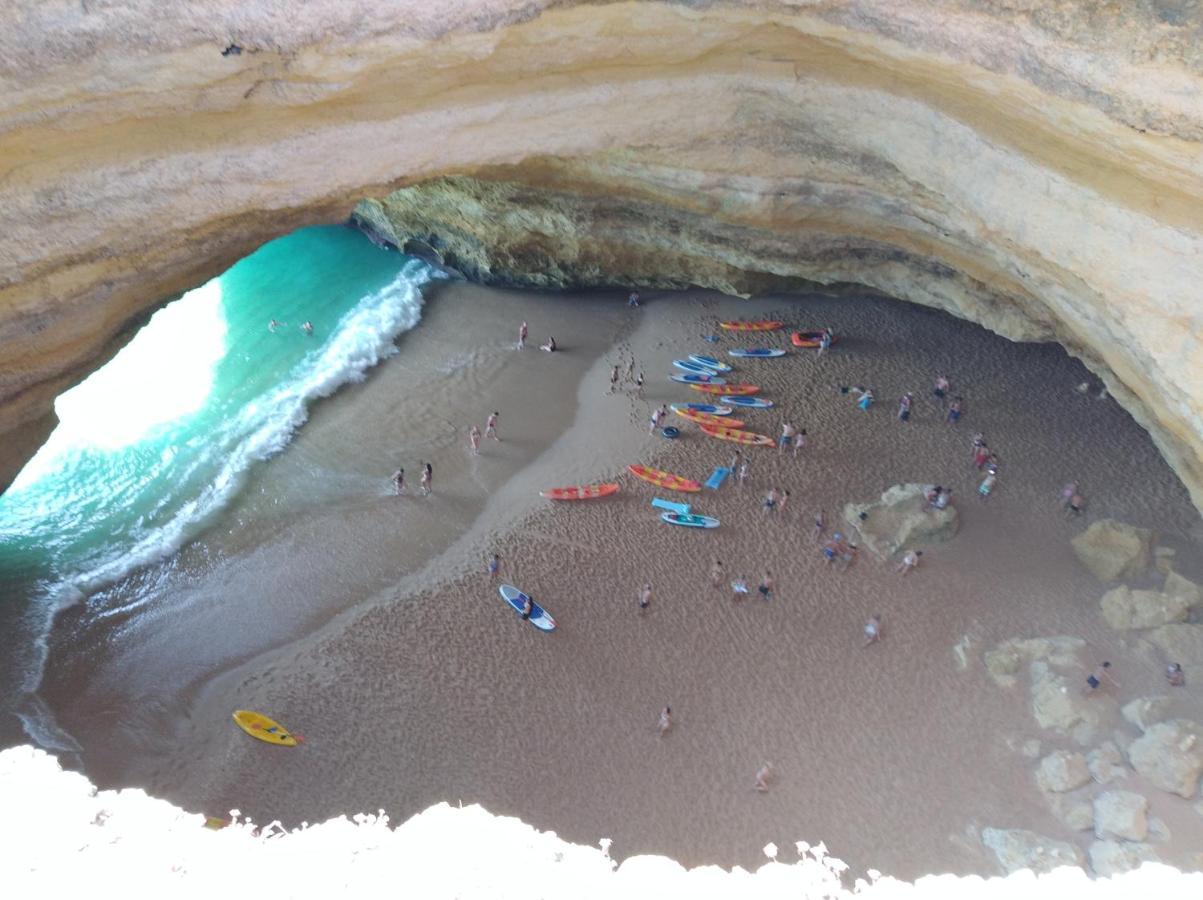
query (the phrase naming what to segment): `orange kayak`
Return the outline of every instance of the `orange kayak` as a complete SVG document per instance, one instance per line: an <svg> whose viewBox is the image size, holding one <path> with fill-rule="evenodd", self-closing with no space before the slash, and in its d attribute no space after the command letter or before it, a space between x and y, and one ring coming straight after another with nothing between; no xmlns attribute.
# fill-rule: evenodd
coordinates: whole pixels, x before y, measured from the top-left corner
<svg viewBox="0 0 1203 900"><path fill-rule="evenodd" d="M615 483L602 483L593 485L564 487L545 490L540 492L540 496L554 500L581 500L592 499L609 496L619 491L619 485Z"/></svg>
<svg viewBox="0 0 1203 900"><path fill-rule="evenodd" d="M700 492L701 484L697 481L688 479L659 470L636 464L628 465L628 471L632 474L641 479L660 487L670 490L685 492Z"/></svg>
<svg viewBox="0 0 1203 900"><path fill-rule="evenodd" d="M691 389L711 394L730 396L750 396L760 392L760 388L754 385L746 384L728 384L724 385L706 384L689 384Z"/></svg>
<svg viewBox="0 0 1203 900"><path fill-rule="evenodd" d="M721 328L730 331L770 331L779 329L783 327L783 323L779 321L732 321L732 322L719 322Z"/></svg>
<svg viewBox="0 0 1203 900"><path fill-rule="evenodd" d="M775 446L774 440L765 435L736 428L724 427L712 425L702 425L700 430L714 437L743 444L771 447Z"/></svg>
<svg viewBox="0 0 1203 900"><path fill-rule="evenodd" d="M724 416L720 416L688 409L672 409L675 414L685 419L696 423L737 428L742 427L745 422Z"/></svg>
<svg viewBox="0 0 1203 900"><path fill-rule="evenodd" d="M801 331L791 333L791 343L795 346L805 348L817 348L821 346L822 331ZM832 336L832 344L838 342L838 337Z"/></svg>

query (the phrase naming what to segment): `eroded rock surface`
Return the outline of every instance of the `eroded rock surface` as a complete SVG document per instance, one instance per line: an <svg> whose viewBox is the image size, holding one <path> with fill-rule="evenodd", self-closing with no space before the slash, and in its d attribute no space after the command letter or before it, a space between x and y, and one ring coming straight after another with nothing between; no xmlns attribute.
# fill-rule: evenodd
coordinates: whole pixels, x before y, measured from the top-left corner
<svg viewBox="0 0 1203 900"><path fill-rule="evenodd" d="M1165 4L983 3L978 0L837 0L783 4L450 0L440 3L323 0L302 4L129 0L122 3L7 4L0 11L0 233L0 485L29 456L52 423L51 398L95 367L147 309L217 273L264 241L303 225L344 219L365 195L385 198L360 208L360 218L401 245L416 238L483 281L554 285L691 283L744 293L772 286L850 283L971 318L1008 337L1059 341L1088 364L1147 429L1203 507L1203 364L1196 303L1203 267L1203 28L1197 15L1165 15Z"/></svg>
<svg viewBox="0 0 1203 900"><path fill-rule="evenodd" d="M1107 877L1124 873L1138 868L1146 862L1161 862L1155 848L1146 843L1136 843L1127 841L1101 840L1092 843L1088 850L1091 869L1098 877Z"/></svg>
<svg viewBox="0 0 1203 900"><path fill-rule="evenodd" d="M861 543L883 560L903 550L949 540L954 537L958 529L959 517L955 506L950 505L943 509L932 509L926 500L925 492L929 486L918 484L894 485L884 492L878 501L866 504L848 503L844 509L844 517L848 524L857 529L861 537Z"/></svg>
<svg viewBox="0 0 1203 900"><path fill-rule="evenodd" d="M1020 829L983 828L981 834L982 844L993 853L1004 875L1027 868L1038 874L1051 871L1062 866L1085 866L1085 857L1076 846L1068 842L1053 839L1034 832Z"/></svg>
<svg viewBox="0 0 1203 900"><path fill-rule="evenodd" d="M1107 592L1100 600L1103 617L1112 628L1119 630L1147 629L1172 623L1185 621L1190 613L1190 603L1182 597L1151 590L1137 590L1121 585Z"/></svg>
<svg viewBox="0 0 1203 900"><path fill-rule="evenodd" d="M1188 720L1177 719L1150 726L1143 735L1132 743L1128 750L1130 760L1135 770L1157 787L1189 799L1195 796L1200 776L1203 772L1203 726Z"/></svg>
<svg viewBox="0 0 1203 900"><path fill-rule="evenodd" d="M1136 577L1143 573L1149 566L1151 559L1152 532L1110 519L1104 519L1094 523L1070 542L1079 560L1095 577L1104 582Z"/></svg>
<svg viewBox="0 0 1203 900"><path fill-rule="evenodd" d="M1128 791L1108 791L1094 798L1094 827L1096 836L1102 839L1119 839L1135 841L1142 841L1148 836L1148 821L1147 817L1148 801L1143 795Z"/></svg>

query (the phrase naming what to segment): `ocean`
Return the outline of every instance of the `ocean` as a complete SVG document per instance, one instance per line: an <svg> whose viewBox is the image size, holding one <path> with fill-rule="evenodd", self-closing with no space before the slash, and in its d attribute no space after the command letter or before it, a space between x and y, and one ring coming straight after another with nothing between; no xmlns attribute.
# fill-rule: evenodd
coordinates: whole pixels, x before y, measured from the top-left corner
<svg viewBox="0 0 1203 900"><path fill-rule="evenodd" d="M372 366L395 351L394 338L419 323L423 285L436 274L427 263L377 246L350 227L325 226L305 229L266 244L223 274L162 308L108 364L55 401L60 424L0 501L0 746L29 738L50 749L77 751L73 738L58 729L36 694L45 662L47 638L56 612L72 604L100 602L97 592L141 567L171 555L206 528L238 493L253 466L282 450L306 419L309 403L363 377Z"/></svg>

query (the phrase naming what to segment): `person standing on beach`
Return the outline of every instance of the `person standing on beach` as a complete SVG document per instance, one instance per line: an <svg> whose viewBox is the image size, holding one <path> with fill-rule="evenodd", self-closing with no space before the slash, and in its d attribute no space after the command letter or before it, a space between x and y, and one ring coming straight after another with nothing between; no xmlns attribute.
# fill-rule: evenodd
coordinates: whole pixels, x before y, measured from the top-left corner
<svg viewBox="0 0 1203 900"><path fill-rule="evenodd" d="M749 465L746 459L740 463L738 471L738 482L741 487L745 484L748 474Z"/></svg>
<svg viewBox="0 0 1203 900"><path fill-rule="evenodd" d="M492 438L499 443L500 441L496 428L499 415L498 411L493 411L491 415L487 417L485 436Z"/></svg>
<svg viewBox="0 0 1203 900"><path fill-rule="evenodd" d="M495 581L499 574L500 559L497 553L493 553L489 559L487 568L490 579L490 581Z"/></svg>
<svg viewBox="0 0 1203 900"><path fill-rule="evenodd" d="M1066 507L1066 512L1067 516L1079 516L1083 513L1084 499L1079 493L1075 492L1071 497Z"/></svg>
<svg viewBox="0 0 1203 900"><path fill-rule="evenodd" d="M770 572L766 570L758 586L758 591L765 601L769 601L771 597L773 582Z"/></svg>
<svg viewBox="0 0 1203 900"><path fill-rule="evenodd" d="M405 491L404 472L404 468L399 468L392 477L392 483L397 496L403 495Z"/></svg>
<svg viewBox="0 0 1203 900"><path fill-rule="evenodd" d="M642 392L644 381L644 376L641 370L635 381L636 396L642 397Z"/></svg>
<svg viewBox="0 0 1203 900"><path fill-rule="evenodd" d="M876 642L880 636L880 616L874 614L864 626L865 641L862 647L865 648Z"/></svg>
<svg viewBox="0 0 1203 900"><path fill-rule="evenodd" d="M432 490L432 465L428 462L423 465L423 469L420 478L420 486L423 496L429 495Z"/></svg>
<svg viewBox="0 0 1203 900"><path fill-rule="evenodd" d="M1071 481L1064 486L1061 491L1061 506L1063 510L1068 509L1071 498L1078 492L1078 483L1075 481Z"/></svg>
<svg viewBox="0 0 1203 900"><path fill-rule="evenodd" d="M996 472L990 471L979 486L978 491L980 500L985 501L988 499L995 485L997 478Z"/></svg>
<svg viewBox="0 0 1203 900"><path fill-rule="evenodd" d="M918 566L919 562L919 558L923 555L923 551L909 550L903 557L900 563L896 569L897 573L905 575Z"/></svg>
<svg viewBox="0 0 1203 900"><path fill-rule="evenodd" d="M772 768L771 763L765 762L755 775L755 789L759 792L767 792L769 788L768 782L772 775Z"/></svg>
<svg viewBox="0 0 1203 900"><path fill-rule="evenodd" d="M658 721L658 729L661 737L671 728L671 706L666 706L660 713Z"/></svg>
<svg viewBox="0 0 1203 900"><path fill-rule="evenodd" d="M948 424L956 425L961 417L963 406L963 398L959 396L952 401L949 407L946 419Z"/></svg>
<svg viewBox="0 0 1203 900"><path fill-rule="evenodd" d="M824 328L820 338L818 351L816 358L822 357L823 353L830 349L833 338L833 333L830 328Z"/></svg>
<svg viewBox="0 0 1203 900"><path fill-rule="evenodd" d="M524 349L528 333L528 326L526 321L523 321L520 326L517 347L519 349Z"/></svg>
<svg viewBox="0 0 1203 900"><path fill-rule="evenodd" d="M652 411L649 422L649 435L654 433L660 421L660 412L658 408Z"/></svg>
<svg viewBox="0 0 1203 900"><path fill-rule="evenodd" d="M859 409L863 411L868 411L874 399L873 393L871 389L866 389L861 392L856 404Z"/></svg>
<svg viewBox="0 0 1203 900"><path fill-rule="evenodd" d="M846 571L855 562L858 553L858 549L857 545L849 543L841 549L840 556L841 565L839 569L841 572Z"/></svg>
<svg viewBox="0 0 1203 900"><path fill-rule="evenodd" d="M612 366L610 377L610 384L608 393L613 394L617 387L619 379L619 365L616 364Z"/></svg>
<svg viewBox="0 0 1203 900"><path fill-rule="evenodd" d="M471 448L473 455L479 455L479 446L481 438L481 434L479 428L474 423L469 430L469 439Z"/></svg>
<svg viewBox="0 0 1203 900"><path fill-rule="evenodd" d="M975 450L973 461L975 467L980 471L986 464L991 455L991 451L987 445L983 443Z"/></svg>
<svg viewBox="0 0 1203 900"><path fill-rule="evenodd" d="M805 447L807 443L807 433L805 429L801 429L795 436L793 442L793 454L794 458L797 458L799 451Z"/></svg>
<svg viewBox="0 0 1203 900"><path fill-rule="evenodd" d="M933 395L942 407L945 403L945 399L950 386L949 381L945 375L940 375L935 379L933 391Z"/></svg>
<svg viewBox="0 0 1203 900"><path fill-rule="evenodd" d="M637 291L633 291L629 294L628 301L628 307L636 308L640 306L640 297Z"/></svg>
<svg viewBox="0 0 1203 900"><path fill-rule="evenodd" d="M720 588L723 577L723 568L721 562L716 559L711 567L710 576L712 586L716 589Z"/></svg>
<svg viewBox="0 0 1203 900"><path fill-rule="evenodd" d="M790 498L790 490L781 490L777 508L778 515L783 514Z"/></svg>
<svg viewBox="0 0 1203 900"><path fill-rule="evenodd" d="M825 532L825 525L824 512L821 508L817 513L814 520L813 540L818 543Z"/></svg>
<svg viewBox="0 0 1203 900"><path fill-rule="evenodd" d="M649 608L652 591L652 585L649 583L645 583L640 591L638 603L640 612L644 612Z"/></svg>
<svg viewBox="0 0 1203 900"><path fill-rule="evenodd" d="M898 415L898 419L905 422L909 420L913 398L913 394L909 393L905 393L900 401Z"/></svg>
<svg viewBox="0 0 1203 900"><path fill-rule="evenodd" d="M737 480L740 467L743 460L742 452L736 448L728 467L736 476Z"/></svg>
<svg viewBox="0 0 1203 900"><path fill-rule="evenodd" d="M778 444L779 456L789 447L794 440L797 430L793 424L788 422L783 422L782 427L781 439Z"/></svg>
<svg viewBox="0 0 1203 900"><path fill-rule="evenodd" d="M777 505L779 498L777 488L770 488L763 502L763 509L766 514L774 511Z"/></svg>

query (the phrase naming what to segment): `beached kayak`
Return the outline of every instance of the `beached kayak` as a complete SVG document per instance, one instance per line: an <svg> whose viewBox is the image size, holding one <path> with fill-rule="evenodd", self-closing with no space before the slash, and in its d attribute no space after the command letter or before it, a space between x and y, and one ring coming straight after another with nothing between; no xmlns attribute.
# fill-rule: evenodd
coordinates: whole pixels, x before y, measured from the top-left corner
<svg viewBox="0 0 1203 900"><path fill-rule="evenodd" d="M799 331L791 333L791 342L795 347L810 348L817 348L821 346L821 341L823 332L820 330L816 331ZM832 335L831 344L838 342L838 337Z"/></svg>
<svg viewBox="0 0 1203 900"><path fill-rule="evenodd" d="M731 407L712 404L690 403L685 403L681 404L673 404L670 408L674 410L688 410L696 412L700 412L718 416L725 416L730 415L733 411Z"/></svg>
<svg viewBox="0 0 1203 900"><path fill-rule="evenodd" d="M722 362L711 356L694 354L689 355L690 360L703 366L713 371L722 373L732 371L732 367L728 364Z"/></svg>
<svg viewBox="0 0 1203 900"><path fill-rule="evenodd" d="M735 428L741 427L744 423L739 420L686 409L680 409L674 406L672 410L675 414L689 421L700 424L720 425Z"/></svg>
<svg viewBox="0 0 1203 900"><path fill-rule="evenodd" d="M729 356L739 358L775 358L784 356L787 352L783 349L767 348L738 348L727 351Z"/></svg>
<svg viewBox="0 0 1203 900"><path fill-rule="evenodd" d="M498 589L501 596L506 602L520 614L524 609L528 596L516 587L508 584L501 584ZM538 629L549 632L556 628L555 619L546 611L531 599L532 611L528 621Z"/></svg>
<svg viewBox="0 0 1203 900"><path fill-rule="evenodd" d="M718 385L725 385L725 380L709 374L699 374L692 373L688 374L675 374L669 376L670 380L681 383L693 385L699 384Z"/></svg>
<svg viewBox="0 0 1203 900"><path fill-rule="evenodd" d="M637 464L628 465L628 471L637 477L652 484L671 490L685 492L700 492L702 486L696 480L692 480L660 470Z"/></svg>
<svg viewBox="0 0 1203 900"><path fill-rule="evenodd" d="M684 515L673 512L664 512L660 518L667 523L687 527L713 529L719 527L720 523L716 518L693 514Z"/></svg>
<svg viewBox="0 0 1203 900"><path fill-rule="evenodd" d="M774 447L776 443L772 438L762 434L745 430L714 425L701 425L701 430L705 433L714 437L747 445Z"/></svg>
<svg viewBox="0 0 1203 900"><path fill-rule="evenodd" d="M233 714L233 719L246 733L264 742L278 746L294 747L298 745L298 740L281 725L265 715L247 710L236 710Z"/></svg>
<svg viewBox="0 0 1203 900"><path fill-rule="evenodd" d="M720 322L720 327L725 330L734 331L769 331L779 329L783 327L783 323L779 321L761 320L763 321L740 321Z"/></svg>
<svg viewBox="0 0 1203 900"><path fill-rule="evenodd" d="M758 386L747 384L720 384L713 382L707 383L690 384L691 389L706 393L736 396L752 395L757 393L761 390Z"/></svg>
<svg viewBox="0 0 1203 900"><path fill-rule="evenodd" d="M600 483L595 485L563 487L545 490L540 492L540 496L554 500L583 500L600 498L615 494L619 489L619 485L615 483Z"/></svg>
<svg viewBox="0 0 1203 900"><path fill-rule="evenodd" d="M773 401L760 398L745 396L722 396L720 399L725 403L746 408L766 409L774 406Z"/></svg>

